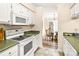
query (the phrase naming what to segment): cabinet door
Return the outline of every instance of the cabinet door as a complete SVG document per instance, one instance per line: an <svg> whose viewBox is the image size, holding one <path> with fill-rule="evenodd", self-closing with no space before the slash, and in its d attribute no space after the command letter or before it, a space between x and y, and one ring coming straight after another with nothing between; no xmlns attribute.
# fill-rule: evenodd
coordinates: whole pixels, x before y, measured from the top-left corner
<svg viewBox="0 0 79 59"><path fill-rule="evenodd" d="M72 18L75 14L75 10L74 6L71 10L71 16Z"/></svg>
<svg viewBox="0 0 79 59"><path fill-rule="evenodd" d="M67 46L64 44L63 46L63 50L66 57L68 54Z"/></svg>
<svg viewBox="0 0 79 59"><path fill-rule="evenodd" d="M19 4L17 3L13 3L12 5L12 9L13 13L15 13L19 14L20 13L20 9L21 9Z"/></svg>
<svg viewBox="0 0 79 59"><path fill-rule="evenodd" d="M0 56L14 56L14 55L18 56L18 45L14 46L6 50L1 53L0 52Z"/></svg>
<svg viewBox="0 0 79 59"><path fill-rule="evenodd" d="M37 46L39 46L40 41L39 37L40 38L39 34L37 34L36 37Z"/></svg>
<svg viewBox="0 0 79 59"><path fill-rule="evenodd" d="M13 3L12 6L13 13L15 13L20 15L24 12L22 12L22 8L20 4L18 3Z"/></svg>
<svg viewBox="0 0 79 59"><path fill-rule="evenodd" d="M36 50L37 46L36 42L36 38L35 37L33 38L33 42L34 52Z"/></svg>
<svg viewBox="0 0 79 59"><path fill-rule="evenodd" d="M33 12L32 12L29 10L28 9L26 15L27 13L27 19L28 19L27 23L28 25L33 24L33 21L34 17Z"/></svg>
<svg viewBox="0 0 79 59"><path fill-rule="evenodd" d="M75 4L71 9L71 16L74 17L78 17L79 15L79 4Z"/></svg>
<svg viewBox="0 0 79 59"><path fill-rule="evenodd" d="M28 25L32 24L32 18L29 18L28 23Z"/></svg>
<svg viewBox="0 0 79 59"><path fill-rule="evenodd" d="M68 46L66 42L66 41L65 37L63 41L64 41L63 47L63 51L66 57L68 55L68 51L67 46Z"/></svg>
<svg viewBox="0 0 79 59"><path fill-rule="evenodd" d="M77 54L76 50L75 50L69 42L64 38L64 41L63 50L65 54L65 56L76 56Z"/></svg>
<svg viewBox="0 0 79 59"><path fill-rule="evenodd" d="M68 56L76 56L77 54L76 50L74 49L72 45L68 42L67 41L68 47L67 46L68 50Z"/></svg>
<svg viewBox="0 0 79 59"><path fill-rule="evenodd" d="M37 36L34 36L33 40L34 38L33 42L34 44L33 43L34 51L38 48L38 41Z"/></svg>
<svg viewBox="0 0 79 59"><path fill-rule="evenodd" d="M15 3L13 4L12 5L13 14L14 13L27 17L26 16L27 9L25 7L18 3Z"/></svg>
<svg viewBox="0 0 79 59"><path fill-rule="evenodd" d="M10 20L10 14L11 16L10 12L11 14L11 5L12 4L8 3L3 4L5 3L0 3L0 21L9 22Z"/></svg>
<svg viewBox="0 0 79 59"><path fill-rule="evenodd" d="M38 43L39 47L42 47L42 33L39 33L38 38Z"/></svg>
<svg viewBox="0 0 79 59"><path fill-rule="evenodd" d="M79 4L77 4L74 6L75 12L76 13L74 14L79 15Z"/></svg>

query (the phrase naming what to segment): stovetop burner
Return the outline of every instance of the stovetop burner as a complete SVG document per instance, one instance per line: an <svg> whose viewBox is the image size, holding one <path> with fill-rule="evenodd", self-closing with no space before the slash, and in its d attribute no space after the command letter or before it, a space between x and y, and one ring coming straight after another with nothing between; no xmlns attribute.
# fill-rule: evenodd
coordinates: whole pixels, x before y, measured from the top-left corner
<svg viewBox="0 0 79 59"><path fill-rule="evenodd" d="M20 37L13 38L13 40L17 40L20 41L25 39L25 37L23 36L18 36Z"/></svg>

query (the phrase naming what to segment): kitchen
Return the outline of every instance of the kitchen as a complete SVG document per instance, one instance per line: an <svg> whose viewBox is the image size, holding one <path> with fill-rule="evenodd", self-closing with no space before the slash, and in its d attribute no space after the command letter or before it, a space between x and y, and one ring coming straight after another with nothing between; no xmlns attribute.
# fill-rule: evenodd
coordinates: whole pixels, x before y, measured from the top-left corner
<svg viewBox="0 0 79 59"><path fill-rule="evenodd" d="M41 29L35 28L38 26L41 28L43 27L41 26L42 24L40 26L34 22L36 21L35 17L36 19L35 15L36 16L41 17L39 16L38 16L37 11L33 10L36 9L30 4L15 3L5 3L7 4L2 3L1 5L0 3L0 9L1 7L0 12L0 35L1 33L0 38L0 56L22 56L26 55L27 56L34 55L35 50L40 46L42 45L41 33ZM43 20L39 21L41 23L42 21Z"/></svg>
<svg viewBox="0 0 79 59"><path fill-rule="evenodd" d="M0 3L0 56L78 56L79 51L78 40L79 36L78 31L79 33L78 25L79 23L78 19L79 15L78 14L79 10L78 5L79 7L79 4L75 3ZM69 49L70 47L70 51Z"/></svg>

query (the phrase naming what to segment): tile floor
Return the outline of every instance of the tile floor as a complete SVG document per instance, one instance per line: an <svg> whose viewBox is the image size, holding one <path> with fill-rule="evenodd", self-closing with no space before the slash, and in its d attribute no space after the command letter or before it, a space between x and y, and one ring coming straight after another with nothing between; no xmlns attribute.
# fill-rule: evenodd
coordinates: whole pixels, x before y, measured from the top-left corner
<svg viewBox="0 0 79 59"><path fill-rule="evenodd" d="M57 43L53 42L49 41L51 42L47 42L43 43L43 48L40 48L35 52L35 56L59 56L60 55L57 49L58 47ZM49 43L51 44L48 44Z"/></svg>
<svg viewBox="0 0 79 59"><path fill-rule="evenodd" d="M40 48L35 52L35 56L59 56L59 54L57 50L52 48Z"/></svg>

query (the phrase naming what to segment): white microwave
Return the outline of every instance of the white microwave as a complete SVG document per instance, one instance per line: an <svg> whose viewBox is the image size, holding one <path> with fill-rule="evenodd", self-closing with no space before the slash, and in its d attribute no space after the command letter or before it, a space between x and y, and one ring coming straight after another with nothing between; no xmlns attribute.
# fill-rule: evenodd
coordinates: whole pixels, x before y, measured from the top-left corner
<svg viewBox="0 0 79 59"><path fill-rule="evenodd" d="M11 16L11 23L10 21L11 25L26 25L26 17L21 16L23 15L14 14L14 12Z"/></svg>

